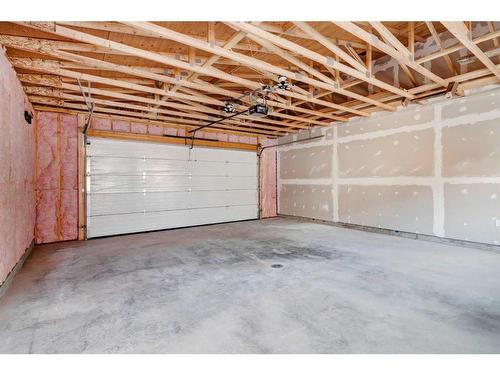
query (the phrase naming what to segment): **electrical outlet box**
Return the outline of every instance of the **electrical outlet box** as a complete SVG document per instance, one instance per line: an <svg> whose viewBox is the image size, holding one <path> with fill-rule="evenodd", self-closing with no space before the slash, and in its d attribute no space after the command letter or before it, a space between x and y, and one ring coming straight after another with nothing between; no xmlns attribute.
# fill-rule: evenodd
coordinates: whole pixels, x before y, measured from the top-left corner
<svg viewBox="0 0 500 375"><path fill-rule="evenodd" d="M496 227L500 227L500 219L496 219Z"/></svg>

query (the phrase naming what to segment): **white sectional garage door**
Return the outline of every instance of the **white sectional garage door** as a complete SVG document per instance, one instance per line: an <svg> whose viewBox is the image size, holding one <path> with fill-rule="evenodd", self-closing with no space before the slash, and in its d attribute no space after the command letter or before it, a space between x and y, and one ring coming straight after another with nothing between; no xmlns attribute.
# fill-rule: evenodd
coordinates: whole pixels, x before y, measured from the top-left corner
<svg viewBox="0 0 500 375"><path fill-rule="evenodd" d="M195 147L191 150L183 145L171 145L147 142L125 141L90 137L87 146L87 238L111 235L252 219L258 219L258 188L257 157L255 152L246 151Z"/></svg>

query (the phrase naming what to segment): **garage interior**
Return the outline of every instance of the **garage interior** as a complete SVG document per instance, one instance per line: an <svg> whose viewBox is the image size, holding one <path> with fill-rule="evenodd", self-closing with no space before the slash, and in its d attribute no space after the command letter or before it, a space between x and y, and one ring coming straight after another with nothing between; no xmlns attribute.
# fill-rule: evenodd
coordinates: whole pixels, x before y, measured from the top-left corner
<svg viewBox="0 0 500 375"><path fill-rule="evenodd" d="M86 22L0 22L0 353L500 353L500 23L500 22L428 22Z"/></svg>

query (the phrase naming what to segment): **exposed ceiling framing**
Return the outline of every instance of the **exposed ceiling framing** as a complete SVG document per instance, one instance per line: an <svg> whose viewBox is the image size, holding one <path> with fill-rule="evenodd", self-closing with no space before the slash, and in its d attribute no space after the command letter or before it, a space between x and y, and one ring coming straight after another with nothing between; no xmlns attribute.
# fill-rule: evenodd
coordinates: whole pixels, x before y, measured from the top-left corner
<svg viewBox="0 0 500 375"><path fill-rule="evenodd" d="M494 59L500 34L493 22L485 22L484 32L473 35L474 23L454 22L413 22L87 22L0 22L0 43L7 48L7 53L30 100L36 108L63 108L84 112L86 107L80 88L90 92L95 104L95 112L161 122L195 128L226 116L221 110L227 101L238 100L238 111L248 109L256 99L242 94L277 82L279 76L285 76L293 85L292 90L276 90L269 94L267 104L273 108L270 116L257 118L245 114L213 125L221 131L233 131L258 135L278 136L315 126L327 126L333 121L345 121L354 116L366 116L377 110L394 111L401 101L414 101L446 91L450 84L487 84L500 80L500 70ZM397 80L382 70L375 68L377 61L395 61L401 79ZM430 41L436 46L427 53L416 55L418 46ZM457 62L460 53L473 56L465 70ZM447 35L448 44L444 42L443 35Z"/></svg>

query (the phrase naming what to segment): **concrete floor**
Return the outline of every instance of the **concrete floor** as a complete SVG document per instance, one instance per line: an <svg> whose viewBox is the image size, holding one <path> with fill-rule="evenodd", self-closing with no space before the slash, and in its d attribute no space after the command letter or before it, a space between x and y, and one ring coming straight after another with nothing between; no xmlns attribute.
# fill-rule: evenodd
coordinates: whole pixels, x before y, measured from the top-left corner
<svg viewBox="0 0 500 375"><path fill-rule="evenodd" d="M0 303L0 353L355 353L500 353L500 253L413 240L280 218L276 219L200 227L40 246L36 248ZM271 268L274 263L282 264L283 268Z"/></svg>

